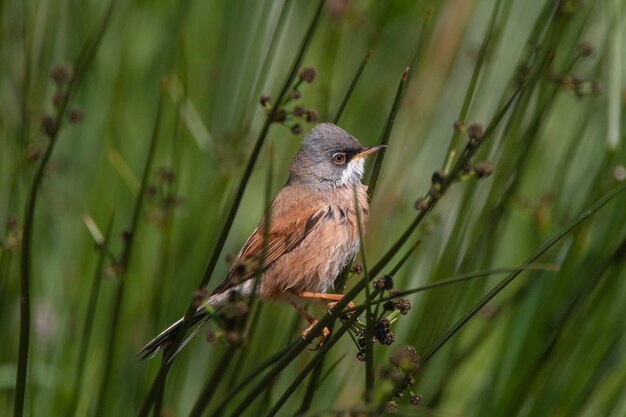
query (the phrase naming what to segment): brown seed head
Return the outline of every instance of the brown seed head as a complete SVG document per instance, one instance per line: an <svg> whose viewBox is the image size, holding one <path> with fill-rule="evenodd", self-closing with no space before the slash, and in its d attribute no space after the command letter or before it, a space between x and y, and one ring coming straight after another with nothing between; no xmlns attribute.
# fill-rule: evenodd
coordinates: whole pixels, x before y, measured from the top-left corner
<svg viewBox="0 0 626 417"><path fill-rule="evenodd" d="M270 97L267 95L263 94L262 96L261 94L259 101L261 105L265 107L266 105L270 104Z"/></svg>
<svg viewBox="0 0 626 417"><path fill-rule="evenodd" d="M291 131L292 133L298 135L296 134L301 134L303 131L303 129L301 125L297 123L292 126Z"/></svg>
<svg viewBox="0 0 626 417"><path fill-rule="evenodd" d="M467 133L468 137L472 140L480 141L482 139L483 135L483 129L481 125L477 123L473 123L469 125L467 129Z"/></svg>
<svg viewBox="0 0 626 417"><path fill-rule="evenodd" d="M56 134L57 130L57 126L55 121L52 116L48 115L44 115L42 118L41 125L42 130L48 137L52 137Z"/></svg>
<svg viewBox="0 0 626 417"><path fill-rule="evenodd" d="M313 122L317 121L319 118L319 112L315 109L311 108L311 109L306 110L306 121L310 123Z"/></svg>
<svg viewBox="0 0 626 417"><path fill-rule="evenodd" d="M474 170L478 178L482 178L490 176L494 171L495 167L494 166L491 162L485 161L480 161L482 162L478 162L474 168Z"/></svg>
<svg viewBox="0 0 626 417"><path fill-rule="evenodd" d="M206 339L208 343L212 344L217 340L217 336L212 330L208 330L206 333Z"/></svg>
<svg viewBox="0 0 626 417"><path fill-rule="evenodd" d="M314 80L316 75L316 71L315 68L311 67L305 67L300 70L299 75L300 80L304 81L305 82L310 83Z"/></svg>
<svg viewBox="0 0 626 417"><path fill-rule="evenodd" d="M385 403L384 410L386 413L393 414L398 411L398 406L396 401L391 400L386 402Z"/></svg>
<svg viewBox="0 0 626 417"><path fill-rule="evenodd" d="M53 105L57 108L61 107L65 102L66 101L68 96L66 92L60 91L56 91L52 97L52 101Z"/></svg>
<svg viewBox="0 0 626 417"><path fill-rule="evenodd" d="M426 199L422 197L419 197L415 202L415 209L418 210L423 210L427 208Z"/></svg>
<svg viewBox="0 0 626 417"><path fill-rule="evenodd" d="M464 128L464 125L462 121L460 120L456 120L453 125L455 131L460 132L462 132Z"/></svg>
<svg viewBox="0 0 626 417"><path fill-rule="evenodd" d="M294 107L292 111L293 116L299 117L304 115L305 111L306 111L303 105L298 105Z"/></svg>
<svg viewBox="0 0 626 417"><path fill-rule="evenodd" d="M77 123L81 121L83 117L83 112L82 108L77 107L72 109L68 112L68 121L71 123Z"/></svg>
<svg viewBox="0 0 626 417"><path fill-rule="evenodd" d="M405 298L399 298L395 303L395 307L399 310L402 315L406 315L410 310L411 308L411 304L409 300Z"/></svg>
<svg viewBox="0 0 626 417"><path fill-rule="evenodd" d="M72 69L70 66L62 64L56 64L52 69L50 75L54 82L58 84L62 84L71 79L72 75Z"/></svg>
<svg viewBox="0 0 626 417"><path fill-rule="evenodd" d="M406 345L393 351L389 359L391 363L406 371L414 372L419 366L420 362L420 358L416 351L414 347L410 345Z"/></svg>

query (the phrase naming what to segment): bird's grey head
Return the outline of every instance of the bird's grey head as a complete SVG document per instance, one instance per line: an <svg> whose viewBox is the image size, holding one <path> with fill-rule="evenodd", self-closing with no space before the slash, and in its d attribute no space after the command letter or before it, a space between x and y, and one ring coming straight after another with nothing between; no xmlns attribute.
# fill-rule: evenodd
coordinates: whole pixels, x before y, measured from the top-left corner
<svg viewBox="0 0 626 417"><path fill-rule="evenodd" d="M305 137L301 148L289 166L289 184L304 184L318 189L322 189L349 186L360 182L363 177L365 156L384 148L384 146L366 147L361 145L355 138L339 127L330 123L323 123L315 126Z"/></svg>

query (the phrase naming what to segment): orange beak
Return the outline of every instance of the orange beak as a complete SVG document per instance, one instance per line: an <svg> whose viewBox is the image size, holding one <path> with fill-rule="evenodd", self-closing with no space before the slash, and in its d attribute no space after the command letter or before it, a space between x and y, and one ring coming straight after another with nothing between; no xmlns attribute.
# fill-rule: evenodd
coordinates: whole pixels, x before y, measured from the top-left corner
<svg viewBox="0 0 626 417"><path fill-rule="evenodd" d="M379 145L375 146L369 146L363 147L362 151L356 154L351 158L352 160L362 158L367 156L368 155L378 151L382 149L386 148L386 145Z"/></svg>

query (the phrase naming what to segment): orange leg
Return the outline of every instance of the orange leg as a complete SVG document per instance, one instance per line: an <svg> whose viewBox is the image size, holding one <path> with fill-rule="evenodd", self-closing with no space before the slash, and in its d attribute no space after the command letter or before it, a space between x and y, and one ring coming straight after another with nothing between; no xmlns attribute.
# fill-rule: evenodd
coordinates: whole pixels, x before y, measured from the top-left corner
<svg viewBox="0 0 626 417"><path fill-rule="evenodd" d="M307 338L309 332L318 322L318 320L308 313L303 309L296 304L292 302L290 304L305 318L310 325L304 330L303 330L301 334L303 338L312 343L312 341ZM318 348L322 346L326 338L330 332L325 326L322 332L321 339L318 345Z"/></svg>
<svg viewBox="0 0 626 417"><path fill-rule="evenodd" d="M327 293L307 292L300 292L294 294L298 296L305 298L321 299L328 300L334 300L335 302L328 303L328 308L331 309L333 308L337 301L341 300L344 296L344 294L331 294ZM349 302L347 306L350 308L354 308L355 306L353 302Z"/></svg>
<svg viewBox="0 0 626 417"><path fill-rule="evenodd" d="M324 293L312 292L308 292L304 291L306 292L298 292L294 294L298 296L305 298L312 298L317 299L332 300L337 301L342 299L344 295L342 294L334 294Z"/></svg>

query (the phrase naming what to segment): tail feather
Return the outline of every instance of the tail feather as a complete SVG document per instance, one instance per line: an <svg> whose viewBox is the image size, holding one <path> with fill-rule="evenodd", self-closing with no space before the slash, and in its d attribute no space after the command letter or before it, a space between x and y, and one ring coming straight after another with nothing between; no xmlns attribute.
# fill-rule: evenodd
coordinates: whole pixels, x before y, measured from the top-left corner
<svg viewBox="0 0 626 417"><path fill-rule="evenodd" d="M176 356L179 352L199 331L210 319L212 316L205 308L210 305L215 312L228 303L235 291L238 295L249 296L253 289L253 280L248 280L238 285L219 292L214 292L197 311L192 320L190 327L193 328L192 332L186 336L182 343L172 355L170 355L169 360ZM171 345L176 334L183 320L183 317L163 331L139 351L138 355L143 359L154 356L155 354Z"/></svg>
<svg viewBox="0 0 626 417"><path fill-rule="evenodd" d="M181 318L167 328L143 347L138 354L142 360L147 358L152 357L160 351L165 349L172 343L174 338L182 323L184 318ZM199 331L209 320L211 316L206 310L201 309L193 316L191 323L191 327L196 326L191 333L191 334L186 337L175 353L171 355L170 359L177 355L180 351Z"/></svg>

